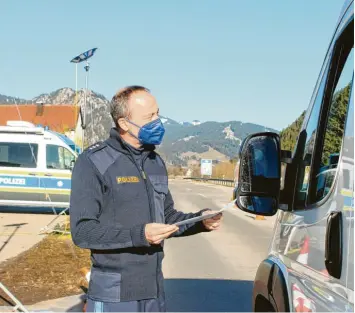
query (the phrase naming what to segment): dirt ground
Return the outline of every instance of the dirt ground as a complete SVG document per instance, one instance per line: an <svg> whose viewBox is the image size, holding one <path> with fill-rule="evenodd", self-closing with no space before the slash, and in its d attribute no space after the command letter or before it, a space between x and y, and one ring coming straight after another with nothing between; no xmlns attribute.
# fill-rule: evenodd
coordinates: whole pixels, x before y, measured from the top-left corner
<svg viewBox="0 0 355 313"><path fill-rule="evenodd" d="M33 304L38 302L82 293L87 287L87 283L83 275L80 271L83 267L90 267L90 254L89 250L81 249L75 246L69 236L55 235L49 235L35 246L19 255L0 264L0 280L24 305ZM4 293L0 289L0 306L7 305L9 300Z"/></svg>

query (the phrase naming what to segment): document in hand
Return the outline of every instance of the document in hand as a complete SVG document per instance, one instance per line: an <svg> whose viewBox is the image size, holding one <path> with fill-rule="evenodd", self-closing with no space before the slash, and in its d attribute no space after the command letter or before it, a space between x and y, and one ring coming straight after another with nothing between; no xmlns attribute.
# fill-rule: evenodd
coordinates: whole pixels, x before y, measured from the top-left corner
<svg viewBox="0 0 355 313"><path fill-rule="evenodd" d="M221 209L217 211L213 211L209 214L204 215L192 218L175 223L176 226L181 226L187 224L193 223L210 218L211 218L221 213L226 209L224 208Z"/></svg>

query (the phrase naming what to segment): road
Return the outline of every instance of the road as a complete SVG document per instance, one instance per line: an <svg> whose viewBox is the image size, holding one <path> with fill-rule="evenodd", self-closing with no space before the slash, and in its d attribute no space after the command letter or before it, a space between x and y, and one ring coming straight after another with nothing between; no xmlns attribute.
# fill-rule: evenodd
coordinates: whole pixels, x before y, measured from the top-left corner
<svg viewBox="0 0 355 313"><path fill-rule="evenodd" d="M253 282L258 265L265 258L270 242L275 218L268 218L264 220L255 220L249 215L237 209L232 209L224 213L224 219L222 229L212 233L205 233L189 237L168 239L165 244L165 257L163 265L163 269L166 282L166 294L168 311L251 311L251 298ZM230 201L232 189L227 187L194 183L185 181L171 180L170 189L173 195L177 209L185 212L194 211L204 208L218 209Z"/></svg>

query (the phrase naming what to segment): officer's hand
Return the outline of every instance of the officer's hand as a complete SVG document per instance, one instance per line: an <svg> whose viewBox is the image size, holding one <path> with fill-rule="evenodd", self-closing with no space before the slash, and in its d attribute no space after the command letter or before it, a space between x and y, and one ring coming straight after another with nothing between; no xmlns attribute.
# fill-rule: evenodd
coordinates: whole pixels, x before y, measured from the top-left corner
<svg viewBox="0 0 355 313"><path fill-rule="evenodd" d="M161 242L179 229L179 227L175 225L169 225L157 223L151 223L146 225L145 230L145 235L147 240L150 244L154 244L156 245L161 243Z"/></svg>
<svg viewBox="0 0 355 313"><path fill-rule="evenodd" d="M209 230L216 230L220 227L223 217L222 213L219 214L211 218L203 220L203 223L206 229ZM209 211L205 211L201 214L204 215L211 214L211 210L207 210Z"/></svg>

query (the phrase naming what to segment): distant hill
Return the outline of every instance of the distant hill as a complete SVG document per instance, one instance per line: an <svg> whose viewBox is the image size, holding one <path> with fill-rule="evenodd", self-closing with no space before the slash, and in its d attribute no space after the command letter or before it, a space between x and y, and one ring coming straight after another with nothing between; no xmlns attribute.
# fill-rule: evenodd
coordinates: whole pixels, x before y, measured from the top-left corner
<svg viewBox="0 0 355 313"><path fill-rule="evenodd" d="M207 122L195 125L185 125L178 124L166 125L166 135L163 144L159 147L159 151L164 157L168 163L176 165L184 165L191 159L199 159L206 156L207 152L215 151L213 158L221 161L235 158L238 152L242 140L248 135L256 132L269 131L278 132L275 130L259 125L234 121L228 122Z"/></svg>
<svg viewBox="0 0 355 313"><path fill-rule="evenodd" d="M202 123L198 120L179 122L167 117L163 116L161 118L166 129L166 133L162 145L158 147L158 151L166 160L168 164L179 165L185 165L191 160L198 160L201 158L209 158L222 161L235 158L242 140L246 136L252 133L263 131L277 131L263 126L250 123L245 123L238 121L222 122L217 122L211 121ZM93 91L89 91L87 96L86 119L87 124L86 135L90 139L86 144L91 144L97 141L107 138L109 131L114 124L109 113L109 100L102 95ZM50 93L44 93L30 100L25 100L17 101L17 103L40 103L56 105L69 104L74 104L75 100L75 91L70 88L62 88ZM84 101L84 90L79 90L77 100L79 105L83 105ZM9 102L14 98L3 96L0 99L0 104L10 104L16 102Z"/></svg>
<svg viewBox="0 0 355 313"><path fill-rule="evenodd" d="M0 105L3 104L16 104L14 103L20 104L32 102L27 100L14 97L11 97L0 94Z"/></svg>

